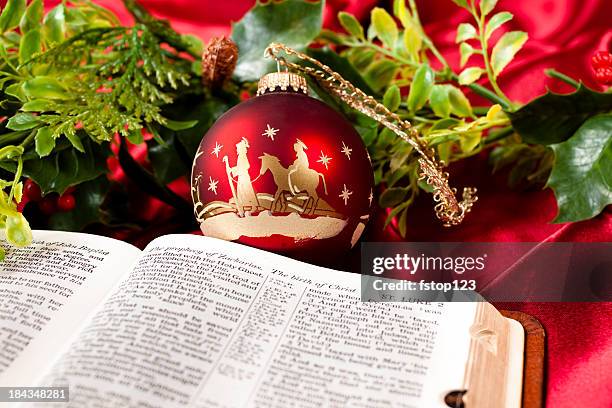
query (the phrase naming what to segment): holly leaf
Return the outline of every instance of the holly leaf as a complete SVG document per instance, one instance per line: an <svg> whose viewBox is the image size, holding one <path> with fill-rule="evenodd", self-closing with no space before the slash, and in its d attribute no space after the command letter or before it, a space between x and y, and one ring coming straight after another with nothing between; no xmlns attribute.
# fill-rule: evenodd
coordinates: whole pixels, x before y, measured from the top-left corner
<svg viewBox="0 0 612 408"><path fill-rule="evenodd" d="M515 112L507 112L515 129L526 143L549 145L563 142L573 135L580 126L590 117L598 113L609 112L612 108L612 94L596 92L581 85L576 92L569 94L557 94L550 92L534 100Z"/></svg>
<svg viewBox="0 0 612 408"><path fill-rule="evenodd" d="M165 110L163 114L173 117L180 117L186 122L197 121L193 126L183 129L173 129L166 127L161 127L157 130L165 143L159 143L154 140L148 141L148 156L156 179L163 185L170 183L180 177L190 173L193 160L200 142L202 138L218 117L238 101L232 99L227 101L217 98L202 99L197 95L188 95L179 99L170 107Z"/></svg>
<svg viewBox="0 0 612 408"><path fill-rule="evenodd" d="M34 180L40 187L44 194L55 192L62 194L70 186L94 179L106 173L107 169L106 160L111 153L108 143L99 144L95 143L87 136L80 132L84 153L79 152L72 148L72 144L68 140L63 139L57 143L53 153L41 159L34 149L24 154L23 176ZM15 163L1 161L0 167L14 173L16 169Z"/></svg>
<svg viewBox="0 0 612 408"><path fill-rule="evenodd" d="M274 1L263 3L259 2L238 22L232 26L232 38L239 48L239 56L234 76L237 80L242 82L258 80L262 75L275 69L276 65L270 58L264 58L264 50L271 42L280 42L292 48L303 51L308 45L321 32L322 24L323 1L314 2L301 0L285 0L280 2Z"/></svg>
<svg viewBox="0 0 612 408"><path fill-rule="evenodd" d="M106 224L107 215L102 208L103 203L109 190L110 184L106 176L100 176L92 180L80 184L73 194L75 198L75 208L67 212L59 212L52 215L49 219L49 223L48 227L54 230L73 231L81 231L86 227L95 223L101 223Z"/></svg>
<svg viewBox="0 0 612 408"><path fill-rule="evenodd" d="M598 214L608 205L612 203L612 114L608 113L590 118L578 129L574 135L565 141L551 146L555 154L555 163L547 185L553 189L558 205L558 213L553 223L574 222L591 218Z"/></svg>

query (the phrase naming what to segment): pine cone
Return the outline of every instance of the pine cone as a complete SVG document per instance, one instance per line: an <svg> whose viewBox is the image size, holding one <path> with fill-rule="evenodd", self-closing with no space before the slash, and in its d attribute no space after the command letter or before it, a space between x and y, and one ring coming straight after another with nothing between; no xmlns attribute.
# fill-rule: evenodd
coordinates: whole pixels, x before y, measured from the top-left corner
<svg viewBox="0 0 612 408"><path fill-rule="evenodd" d="M202 59L202 76L205 86L212 88L219 88L231 77L236 66L238 55L238 49L236 45L232 40L225 37L215 37L210 40L204 53Z"/></svg>

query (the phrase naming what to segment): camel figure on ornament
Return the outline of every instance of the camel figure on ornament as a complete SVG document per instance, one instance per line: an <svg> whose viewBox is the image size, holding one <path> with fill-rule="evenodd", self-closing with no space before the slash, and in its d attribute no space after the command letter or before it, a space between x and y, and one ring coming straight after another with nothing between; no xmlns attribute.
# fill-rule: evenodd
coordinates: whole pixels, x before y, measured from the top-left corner
<svg viewBox="0 0 612 408"><path fill-rule="evenodd" d="M283 167L279 159L275 156L265 153L259 157L261 161L260 177L270 170L277 188L274 195L271 210L275 212L280 212L295 211L301 214L313 215L318 206L320 199L317 192L320 177L323 184L325 194L327 195L327 189L324 175L314 170L309 168L309 162L305 151L307 147L301 140L297 139L294 148L296 155L294 163L287 168Z"/></svg>

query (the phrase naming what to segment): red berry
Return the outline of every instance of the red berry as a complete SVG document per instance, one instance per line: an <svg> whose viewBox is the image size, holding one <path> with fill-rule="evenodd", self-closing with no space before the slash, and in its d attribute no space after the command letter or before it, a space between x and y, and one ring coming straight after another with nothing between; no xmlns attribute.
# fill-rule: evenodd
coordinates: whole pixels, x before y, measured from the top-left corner
<svg viewBox="0 0 612 408"><path fill-rule="evenodd" d="M24 183L23 190L23 195L31 201L40 201L42 197L42 193L40 188L33 180L29 179Z"/></svg>
<svg viewBox="0 0 612 408"><path fill-rule="evenodd" d="M597 51L592 57L591 61L593 69L597 71L602 68L607 68L612 66L612 54L607 51Z"/></svg>
<svg viewBox="0 0 612 408"><path fill-rule="evenodd" d="M74 196L71 194L65 194L58 198L57 205L60 211L66 212L70 211L74 209L76 204Z"/></svg>
<svg viewBox="0 0 612 408"><path fill-rule="evenodd" d="M54 197L46 197L40 201L38 205L40 210L43 214L48 215L48 216L54 214L57 210L57 199Z"/></svg>

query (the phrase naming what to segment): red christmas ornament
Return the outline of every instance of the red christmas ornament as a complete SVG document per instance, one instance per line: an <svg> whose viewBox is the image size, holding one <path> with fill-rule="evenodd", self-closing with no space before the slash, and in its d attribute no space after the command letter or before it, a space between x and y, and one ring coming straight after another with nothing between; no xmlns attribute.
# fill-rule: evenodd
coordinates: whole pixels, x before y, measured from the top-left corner
<svg viewBox="0 0 612 408"><path fill-rule="evenodd" d="M298 258L314 261L328 259L350 249L361 235L370 216L373 197L373 172L367 151L359 135L347 120L324 103L308 96L305 78L287 71L267 75L260 80L258 96L241 103L223 115L204 136L194 161L192 173L192 192L196 215L204 235L238 242Z"/></svg>

